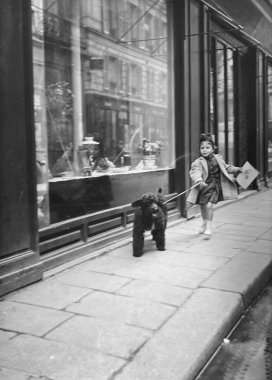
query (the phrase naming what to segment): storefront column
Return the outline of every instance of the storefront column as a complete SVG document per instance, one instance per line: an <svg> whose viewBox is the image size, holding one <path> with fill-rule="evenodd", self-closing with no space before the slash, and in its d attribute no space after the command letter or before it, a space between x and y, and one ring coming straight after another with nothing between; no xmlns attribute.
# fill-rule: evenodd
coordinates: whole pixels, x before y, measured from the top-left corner
<svg viewBox="0 0 272 380"><path fill-rule="evenodd" d="M31 5L30 0L0 0L0 47L1 51L0 60L0 147L2 164L0 170L0 285L0 294L4 294L42 278L42 273L38 250L38 233L35 146L35 139L33 93L32 50L31 19Z"/></svg>
<svg viewBox="0 0 272 380"><path fill-rule="evenodd" d="M175 171L176 189L177 193L183 192L187 188L190 186L190 179L188 174L189 168L189 147L188 143L189 125L185 121L185 71L184 66L185 52L184 48L185 38L185 23L186 11L185 0L174 0L168 3L169 18L172 22L172 27L168 29L169 40L172 43L169 43L169 64L172 64L173 79L168 81L174 84L173 92L174 106L174 119L176 142L175 140L176 162L176 173ZM186 198L187 197L184 196L177 198L177 206L181 212L184 210Z"/></svg>
<svg viewBox="0 0 272 380"><path fill-rule="evenodd" d="M72 9L73 19L71 27L71 40L72 48L71 46L72 56L72 69L73 99L73 155L74 169L77 174L79 174L80 170L78 162L78 147L82 144L83 138L83 131L82 108L82 90L81 67L80 37L80 20L79 1L74 1L72 4Z"/></svg>

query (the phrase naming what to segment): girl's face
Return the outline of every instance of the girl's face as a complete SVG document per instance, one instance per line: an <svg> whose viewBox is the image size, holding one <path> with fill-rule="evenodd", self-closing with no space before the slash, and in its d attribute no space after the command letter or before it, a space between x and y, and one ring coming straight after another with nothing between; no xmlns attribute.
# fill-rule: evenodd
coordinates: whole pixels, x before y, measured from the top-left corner
<svg viewBox="0 0 272 380"><path fill-rule="evenodd" d="M200 145L200 152L203 157L209 157L214 151L213 145L209 142L207 141L202 141Z"/></svg>

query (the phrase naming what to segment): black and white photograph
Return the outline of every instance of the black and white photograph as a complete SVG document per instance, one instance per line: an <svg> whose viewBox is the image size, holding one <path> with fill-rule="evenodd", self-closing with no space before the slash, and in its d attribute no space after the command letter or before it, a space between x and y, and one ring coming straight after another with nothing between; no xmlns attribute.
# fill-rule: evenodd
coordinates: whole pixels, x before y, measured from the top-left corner
<svg viewBox="0 0 272 380"><path fill-rule="evenodd" d="M0 0L0 257L0 380L272 380L272 0Z"/></svg>

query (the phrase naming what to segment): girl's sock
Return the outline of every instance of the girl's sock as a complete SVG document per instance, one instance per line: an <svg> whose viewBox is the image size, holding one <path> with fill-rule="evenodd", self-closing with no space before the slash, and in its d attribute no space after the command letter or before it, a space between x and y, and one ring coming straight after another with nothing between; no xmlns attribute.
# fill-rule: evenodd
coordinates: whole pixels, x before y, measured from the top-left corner
<svg viewBox="0 0 272 380"><path fill-rule="evenodd" d="M204 233L205 235L209 235L209 237L212 233L211 227L212 223L212 221L207 221L207 223L206 228Z"/></svg>
<svg viewBox="0 0 272 380"><path fill-rule="evenodd" d="M203 219L203 223L201 227L200 228L199 232L200 234L204 234L205 230L206 230L207 220L205 219Z"/></svg>

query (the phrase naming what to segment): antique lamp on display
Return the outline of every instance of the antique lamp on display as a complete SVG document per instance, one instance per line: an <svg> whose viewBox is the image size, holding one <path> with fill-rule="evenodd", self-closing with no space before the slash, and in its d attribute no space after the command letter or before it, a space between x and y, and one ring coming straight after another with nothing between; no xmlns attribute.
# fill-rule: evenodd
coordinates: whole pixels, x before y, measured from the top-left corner
<svg viewBox="0 0 272 380"><path fill-rule="evenodd" d="M94 145L99 145L99 142L95 141L94 142L94 137L85 137L85 139L82 143L83 146L86 146L87 150L80 151L83 165L83 175L86 176L91 176L92 174L92 169L90 165L90 162L89 153L92 157L93 149Z"/></svg>

